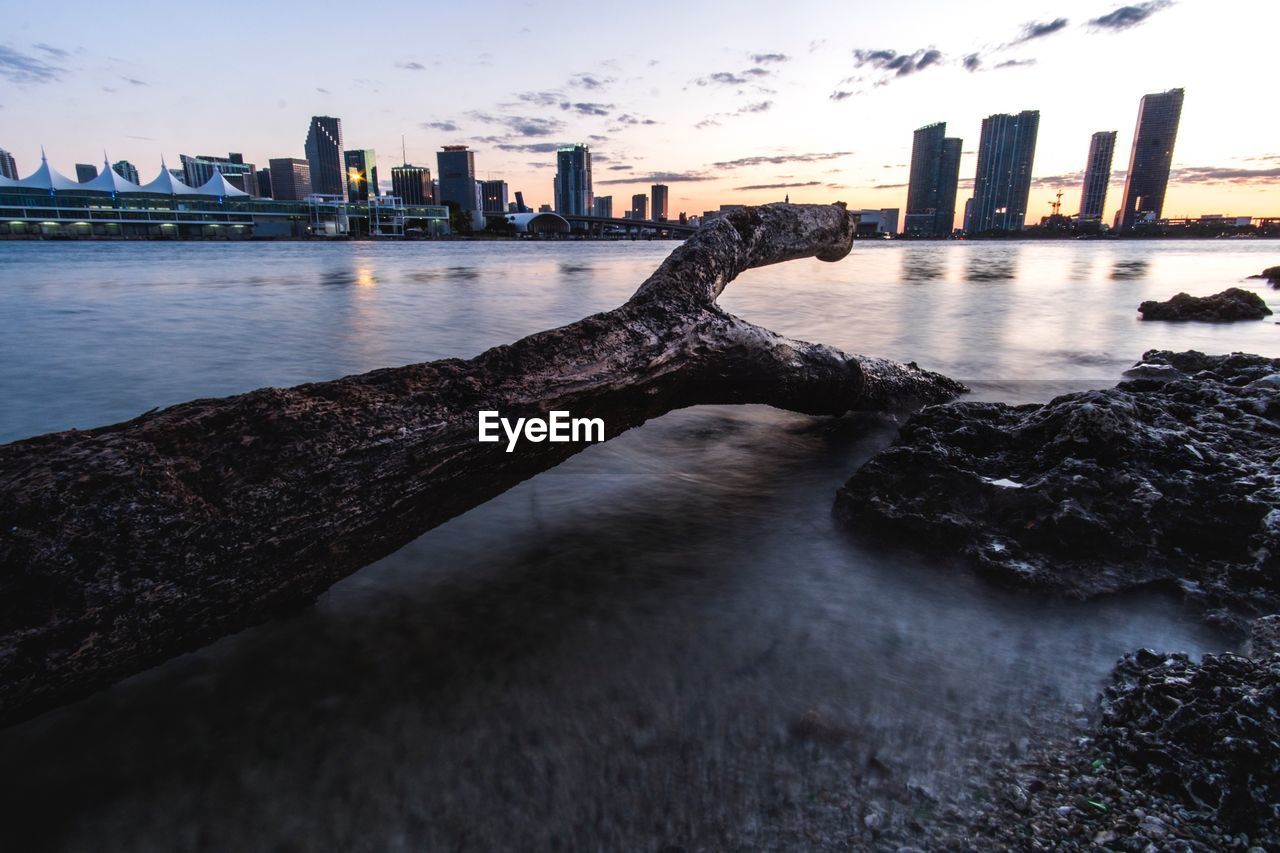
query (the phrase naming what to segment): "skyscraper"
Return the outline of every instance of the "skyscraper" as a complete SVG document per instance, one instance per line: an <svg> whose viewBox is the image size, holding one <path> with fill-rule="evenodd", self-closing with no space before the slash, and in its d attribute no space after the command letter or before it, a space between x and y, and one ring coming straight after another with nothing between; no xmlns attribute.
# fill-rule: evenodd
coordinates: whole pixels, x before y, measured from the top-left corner
<svg viewBox="0 0 1280 853"><path fill-rule="evenodd" d="M1087 160L1078 219L1082 221L1102 221L1117 135L1117 131L1101 131L1092 134Z"/></svg>
<svg viewBox="0 0 1280 853"><path fill-rule="evenodd" d="M476 198L474 152L470 151L466 145L445 145L437 155L439 188L439 203L454 202L461 210L474 213L477 208Z"/></svg>
<svg viewBox="0 0 1280 853"><path fill-rule="evenodd" d="M401 198L405 205L423 205L436 203L430 169L426 167L418 167L407 163L391 169L392 194Z"/></svg>
<svg viewBox="0 0 1280 853"><path fill-rule="evenodd" d="M1147 94L1141 100L1123 198L1118 218L1120 230L1129 230L1141 221L1156 220L1161 217L1184 96L1184 89L1178 88L1161 93Z"/></svg>
<svg viewBox="0 0 1280 853"><path fill-rule="evenodd" d="M274 158L269 160L270 186L273 198L277 200L303 200L313 192L309 161L293 158Z"/></svg>
<svg viewBox="0 0 1280 853"><path fill-rule="evenodd" d="M226 158L209 155L179 155L183 168L183 182L191 187L199 187L211 178L216 171L220 173L230 182L244 190L243 176L256 170L253 163L244 163L243 157L240 153L230 152Z"/></svg>
<svg viewBox="0 0 1280 853"><path fill-rule="evenodd" d="M96 166L91 164L86 164L76 163L75 168L78 182L84 183L94 180L98 175L98 170Z"/></svg>
<svg viewBox="0 0 1280 853"><path fill-rule="evenodd" d="M563 215L591 215L593 208L593 199L591 157L588 146L580 144L558 148L557 154L557 172L555 176L553 192L555 211Z"/></svg>
<svg viewBox="0 0 1280 853"><path fill-rule="evenodd" d="M949 236L954 228L955 207L962 139L945 137L946 125L944 121L916 129L914 135L904 233L915 236Z"/></svg>
<svg viewBox="0 0 1280 853"><path fill-rule="evenodd" d="M15 180L19 180L15 161L11 153L3 149L0 149L0 176L6 177Z"/></svg>
<svg viewBox="0 0 1280 853"><path fill-rule="evenodd" d="M501 180L487 180L481 182L482 202L482 209L484 213L506 213L508 204L508 187L506 182Z"/></svg>
<svg viewBox="0 0 1280 853"><path fill-rule="evenodd" d="M667 185L659 184L653 184L651 188L652 219L656 221L664 221L668 219L668 189Z"/></svg>
<svg viewBox="0 0 1280 853"><path fill-rule="evenodd" d="M112 165L112 169L119 175L125 179L135 184L140 183L138 170L133 164L126 160L121 160Z"/></svg>
<svg viewBox="0 0 1280 853"><path fill-rule="evenodd" d="M631 215L631 219L647 220L648 199L646 195L642 194L634 194L632 198Z"/></svg>
<svg viewBox="0 0 1280 853"><path fill-rule="evenodd" d="M612 195L607 196L598 196L593 198L593 215L602 218L613 218Z"/></svg>
<svg viewBox="0 0 1280 853"><path fill-rule="evenodd" d="M1016 114L995 114L983 120L978 156L970 230L979 233L990 231L1019 231L1023 229L1027 207L1040 112L1032 110Z"/></svg>
<svg viewBox="0 0 1280 853"><path fill-rule="evenodd" d="M347 188L341 122L339 118L313 115L305 143L305 155L310 168L312 193L347 197Z"/></svg>
<svg viewBox="0 0 1280 853"><path fill-rule="evenodd" d="M367 202L370 197L380 195L375 151L371 149L349 149L344 152L344 162L348 191L348 201L353 202Z"/></svg>
<svg viewBox="0 0 1280 853"><path fill-rule="evenodd" d="M273 198L270 168L264 168L256 171L255 174L257 186L257 196L264 198Z"/></svg>

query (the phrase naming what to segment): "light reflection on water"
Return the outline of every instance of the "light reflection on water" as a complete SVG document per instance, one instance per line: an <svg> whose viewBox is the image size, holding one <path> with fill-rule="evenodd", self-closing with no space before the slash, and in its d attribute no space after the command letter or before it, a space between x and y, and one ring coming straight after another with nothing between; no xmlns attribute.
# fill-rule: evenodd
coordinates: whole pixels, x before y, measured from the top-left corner
<svg viewBox="0 0 1280 853"><path fill-rule="evenodd" d="M583 454L434 531L336 586L311 609L221 641L72 706L0 733L0 799L12 815L0 823L0 840L36 829L61 849L510 849L814 846L811 833L834 843L858 826L866 799L892 802L908 783L941 794L961 789L990 757L1089 700L1120 653L1142 645L1199 652L1223 645L1171 601L1149 595L1078 605L996 590L947 562L876 546L836 529L828 516L834 489L894 432L883 418L815 419L755 406L698 408L670 415ZM119 420L155 405L477 351L618 304L669 250L670 244L303 246L1 245L0 438ZM1273 323L1201 328L1137 323L1132 310L1141 299L1217 291L1273 262L1267 244L861 244L843 264L794 263L751 272L723 297L726 308L786 334L919 363L970 380L989 399L1041 399L1069 389L1109 383L1147 347L1280 352ZM797 735L800 720L823 720L819 738Z"/></svg>

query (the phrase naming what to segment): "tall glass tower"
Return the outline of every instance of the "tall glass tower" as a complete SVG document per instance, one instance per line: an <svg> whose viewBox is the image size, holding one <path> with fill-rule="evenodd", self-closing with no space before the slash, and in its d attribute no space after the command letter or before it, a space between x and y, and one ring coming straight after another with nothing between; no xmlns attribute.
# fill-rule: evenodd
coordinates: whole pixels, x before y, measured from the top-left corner
<svg viewBox="0 0 1280 853"><path fill-rule="evenodd" d="M348 190L348 201L353 202L368 202L371 196L376 197L380 195L375 151L371 149L349 149L344 152L344 161Z"/></svg>
<svg viewBox="0 0 1280 853"><path fill-rule="evenodd" d="M905 223L905 234L916 236L949 236L954 228L955 207L962 139L945 137L946 123L936 123L917 129L914 134Z"/></svg>
<svg viewBox="0 0 1280 853"><path fill-rule="evenodd" d="M1157 220L1161 217L1171 167L1173 150L1179 125L1185 90L1177 88L1162 93L1146 94L1141 100L1122 204L1118 216L1118 229L1127 230L1144 221Z"/></svg>
<svg viewBox="0 0 1280 853"><path fill-rule="evenodd" d="M1038 128L1039 111L1031 110L1015 114L996 114L985 118L982 125L969 230L978 233L993 231L1020 231L1024 228Z"/></svg>
<svg viewBox="0 0 1280 853"><path fill-rule="evenodd" d="M346 170L340 118L326 116L313 116L305 143L305 151L310 170L312 192L319 194L347 196Z"/></svg>
<svg viewBox="0 0 1280 853"><path fill-rule="evenodd" d="M1114 149L1117 137L1117 131L1103 131L1092 134L1085 173L1079 215L1080 221L1100 221L1103 215L1113 159Z"/></svg>
<svg viewBox="0 0 1280 853"><path fill-rule="evenodd" d="M470 151L466 145L445 145L437 154L439 189L439 203L453 202L463 211L474 213L478 208L478 195L476 186L474 152Z"/></svg>
<svg viewBox="0 0 1280 853"><path fill-rule="evenodd" d="M585 216L593 214L593 199L591 157L588 146L580 144L558 148L557 154L557 171L554 181L554 210L563 215Z"/></svg>

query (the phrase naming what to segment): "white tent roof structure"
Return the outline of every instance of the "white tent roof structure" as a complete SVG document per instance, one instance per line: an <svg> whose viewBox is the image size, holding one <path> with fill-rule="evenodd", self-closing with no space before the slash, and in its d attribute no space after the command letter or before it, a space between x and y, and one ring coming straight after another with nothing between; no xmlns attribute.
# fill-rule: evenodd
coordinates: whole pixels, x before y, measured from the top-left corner
<svg viewBox="0 0 1280 853"><path fill-rule="evenodd" d="M81 189L82 185L77 182L66 177L50 166L42 152L41 166L33 173L17 182L17 186L25 188L60 191Z"/></svg>
<svg viewBox="0 0 1280 853"><path fill-rule="evenodd" d="M94 180L77 185L79 189L86 191L97 191L114 193L137 192L141 190L140 186L120 176L111 166L108 159L104 158L104 168Z"/></svg>
<svg viewBox="0 0 1280 853"><path fill-rule="evenodd" d="M0 175L0 188L9 187L14 187L18 186L18 181L2 175Z"/></svg>
<svg viewBox="0 0 1280 853"><path fill-rule="evenodd" d="M248 198L249 194L237 188L226 180L219 170L215 169L211 177L207 181L193 191L201 195L224 197L239 197Z"/></svg>
<svg viewBox="0 0 1280 853"><path fill-rule="evenodd" d="M192 196L202 194L198 191L172 176L162 158L162 164L160 172L154 180L138 188L138 192L166 195L175 195Z"/></svg>

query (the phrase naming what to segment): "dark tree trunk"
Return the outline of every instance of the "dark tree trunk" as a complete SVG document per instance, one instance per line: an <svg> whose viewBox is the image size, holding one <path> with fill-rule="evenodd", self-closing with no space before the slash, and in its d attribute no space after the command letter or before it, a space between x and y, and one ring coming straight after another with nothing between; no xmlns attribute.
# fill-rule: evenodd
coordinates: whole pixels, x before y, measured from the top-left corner
<svg viewBox="0 0 1280 853"><path fill-rule="evenodd" d="M962 387L943 377L896 363L850 356L828 347L784 338L723 312L714 302L727 283L745 269L809 256L836 262L849 252L855 222L842 206L773 205L738 211L704 227L672 253L624 306L484 352L472 360L446 359L284 389L268 388L228 398L192 401L101 429L55 433L0 446L0 724L22 719L305 602L352 572L583 449L583 443L522 442L509 454L501 443L478 443L477 412L493 409L512 419L566 409L576 417L603 418L608 438L676 408L707 403L764 403L811 414L838 415L857 408L908 408L954 396Z"/></svg>

